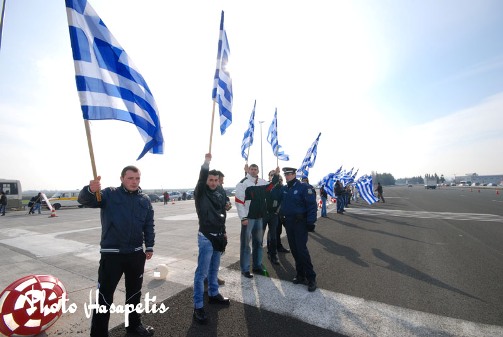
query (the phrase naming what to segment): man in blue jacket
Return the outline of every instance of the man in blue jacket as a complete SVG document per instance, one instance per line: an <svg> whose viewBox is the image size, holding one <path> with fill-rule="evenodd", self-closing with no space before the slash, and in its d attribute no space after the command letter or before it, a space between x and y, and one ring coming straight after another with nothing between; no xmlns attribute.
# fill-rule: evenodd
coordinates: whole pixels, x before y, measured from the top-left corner
<svg viewBox="0 0 503 337"><path fill-rule="evenodd" d="M138 168L134 166L126 166L121 172L121 187L109 187L102 190L99 176L82 189L77 201L86 207L95 208L101 208L101 218L102 232L100 246L101 259L98 274L99 305L107 308L106 312L94 310L92 320L90 337L107 337L110 314L110 306L113 302L113 296L118 283L124 273L125 276L126 294L126 303L135 306L141 302L141 292L145 261L152 258L155 235L154 228L154 213L149 196L144 194L139 187L141 174ZM126 328L128 334L140 336L152 336L154 332L152 327L142 325L139 312L134 311L128 314L128 324ZM102 198L98 202L97 194Z"/></svg>
<svg viewBox="0 0 503 337"><path fill-rule="evenodd" d="M307 279L308 287L308 291L312 292L316 290L317 286L316 281L316 274L313 267L307 246L308 236L308 232L314 232L317 215L316 193L311 185L305 183L301 183L296 177L296 168L285 167L283 170L287 184L281 188L281 205L280 214L285 217L285 224L289 245L293 256L295 260L296 275L292 282L295 284L304 284Z"/></svg>

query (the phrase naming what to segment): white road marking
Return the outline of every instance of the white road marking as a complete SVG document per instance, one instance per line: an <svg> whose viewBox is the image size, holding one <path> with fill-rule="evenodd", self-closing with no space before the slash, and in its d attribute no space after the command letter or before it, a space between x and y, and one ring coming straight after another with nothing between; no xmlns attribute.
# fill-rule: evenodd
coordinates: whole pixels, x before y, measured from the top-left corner
<svg viewBox="0 0 503 337"><path fill-rule="evenodd" d="M309 294L306 285L296 285L287 281L255 275L254 279L247 279L241 276L240 272L232 269L222 268L219 272L219 277L225 280L225 285L218 290L224 295L235 301L287 316L295 318L312 325L349 336L412 336L416 337L427 336L459 336L474 337L503 336L503 327L499 326L482 324L403 308L330 291L321 289ZM191 268L169 265L168 279L189 287L193 286L193 271L196 265L191 264Z"/></svg>
<svg viewBox="0 0 503 337"><path fill-rule="evenodd" d="M438 212L414 211L393 210L385 209L356 208L355 208L347 208L346 212L350 214L373 215L384 215L398 217L404 217L428 219L443 219L448 220L471 221L502 222L503 224L503 216L488 214L466 213Z"/></svg>

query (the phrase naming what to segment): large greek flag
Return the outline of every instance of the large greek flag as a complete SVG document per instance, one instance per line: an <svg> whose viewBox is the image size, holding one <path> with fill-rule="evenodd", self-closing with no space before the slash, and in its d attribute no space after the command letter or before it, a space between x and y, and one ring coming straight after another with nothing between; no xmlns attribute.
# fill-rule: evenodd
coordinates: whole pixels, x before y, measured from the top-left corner
<svg viewBox="0 0 503 337"><path fill-rule="evenodd" d="M255 113L256 101L255 99L254 107L251 114L249 122L248 129L245 131L244 136L242 143L241 152L243 158L247 161L248 161L248 154L246 150L247 149L253 144L254 130L254 121Z"/></svg>
<svg viewBox="0 0 503 337"><path fill-rule="evenodd" d="M227 128L232 122L232 105L233 101L232 82L230 75L227 69L228 59L230 54L230 50L224 26L224 11L222 11L221 16L219 41L218 46L217 61L212 94L212 99L219 105L220 123L220 130L222 135L224 134Z"/></svg>
<svg viewBox="0 0 503 337"><path fill-rule="evenodd" d="M318 136L316 139L308 150L304 159L300 167L297 171L296 176L299 177L308 177L309 172L309 168L313 167L315 163L317 155L317 148L319 140L321 134L320 132Z"/></svg>
<svg viewBox="0 0 503 337"><path fill-rule="evenodd" d="M287 161L289 160L289 156L285 154L278 142L277 127L277 108L275 111L274 117L268 132L267 141L271 144L273 152L276 157L281 160Z"/></svg>
<svg viewBox="0 0 503 337"><path fill-rule="evenodd" d="M84 120L97 120L114 119L132 123L136 125L145 142L145 147L137 159L141 159L147 152L158 154L163 154L163 139L159 116L155 101L147 84L126 53L91 6L86 0L66 0L67 14L76 75L76 82Z"/></svg>
<svg viewBox="0 0 503 337"><path fill-rule="evenodd" d="M359 192L361 197L369 204L372 204L378 201L378 198L374 195L373 190L372 176L364 175L359 178L355 185Z"/></svg>

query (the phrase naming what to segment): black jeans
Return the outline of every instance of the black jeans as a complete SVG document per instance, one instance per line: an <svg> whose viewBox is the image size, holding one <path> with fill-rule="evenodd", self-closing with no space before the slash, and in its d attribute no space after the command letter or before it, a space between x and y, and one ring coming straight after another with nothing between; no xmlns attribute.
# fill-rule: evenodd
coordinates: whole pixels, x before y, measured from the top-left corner
<svg viewBox="0 0 503 337"><path fill-rule="evenodd" d="M268 225L269 229L267 236L267 244L268 254L272 257L277 256L277 229L278 223L279 218L277 214L273 213L269 214L263 218L263 234Z"/></svg>
<svg viewBox="0 0 503 337"><path fill-rule="evenodd" d="M95 337L104 337L108 336L108 326L110 315L109 310L110 306L113 302L113 296L117 286L123 274L125 274L126 304L131 304L135 306L140 302L141 296L141 292L146 255L143 251L139 251L128 254L101 254L98 276L99 306L104 305L107 309L107 313L98 313L96 309L93 313L90 336ZM140 314L134 311L129 314L129 327L133 328L141 324Z"/></svg>

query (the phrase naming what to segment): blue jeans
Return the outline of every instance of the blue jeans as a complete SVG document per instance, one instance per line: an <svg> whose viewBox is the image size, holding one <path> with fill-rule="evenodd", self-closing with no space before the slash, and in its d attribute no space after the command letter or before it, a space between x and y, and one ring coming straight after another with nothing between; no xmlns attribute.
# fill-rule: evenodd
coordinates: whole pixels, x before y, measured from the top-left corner
<svg viewBox="0 0 503 337"><path fill-rule="evenodd" d="M240 247L240 262L241 272L250 272L250 255L251 251L250 246L250 241L252 241L253 253L253 269L262 269L262 258L263 254L262 250L263 230L263 222L262 217L258 219L248 219L248 225L244 226L244 225L241 226Z"/></svg>
<svg viewBox="0 0 503 337"><path fill-rule="evenodd" d="M5 214L6 206L7 205L0 205L0 214Z"/></svg>
<svg viewBox="0 0 503 337"><path fill-rule="evenodd" d="M322 205L321 211L321 215L322 217L326 217L327 215L327 211L326 204L327 198L323 197L321 197Z"/></svg>
<svg viewBox="0 0 503 337"><path fill-rule="evenodd" d="M342 195L337 195L337 199L336 204L337 208L337 212L341 212L344 211L344 205L345 201L344 200L344 196Z"/></svg>
<svg viewBox="0 0 503 337"><path fill-rule="evenodd" d="M198 264L195 272L194 281L194 293L193 297L194 301L194 308L198 309L203 307L204 287L204 280L208 278L208 296L215 296L219 294L219 288L217 279L218 277L218 272L220 264L221 252L215 251L213 249L212 243L202 234L198 232L198 248L199 246Z"/></svg>
<svg viewBox="0 0 503 337"><path fill-rule="evenodd" d="M41 204L39 203L35 203L34 207L33 208L33 213L37 210L38 210L38 214L41 214Z"/></svg>

